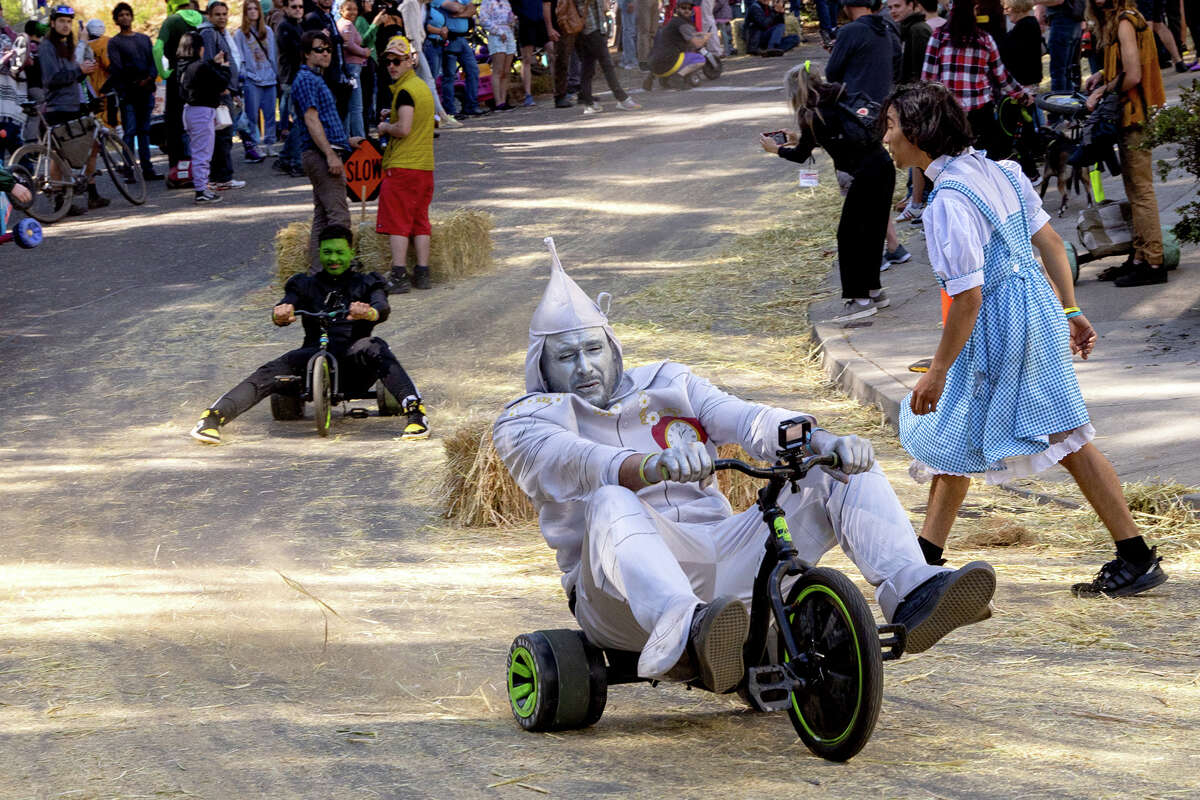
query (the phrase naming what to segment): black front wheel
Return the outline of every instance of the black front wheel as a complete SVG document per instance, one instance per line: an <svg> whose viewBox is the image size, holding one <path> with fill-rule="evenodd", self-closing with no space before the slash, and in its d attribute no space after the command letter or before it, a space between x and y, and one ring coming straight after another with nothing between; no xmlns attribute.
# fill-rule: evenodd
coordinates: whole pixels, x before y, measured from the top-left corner
<svg viewBox="0 0 1200 800"><path fill-rule="evenodd" d="M312 395L317 433L323 437L327 437L331 424L332 401L331 394L331 378L329 357L319 357L313 363L311 381Z"/></svg>
<svg viewBox="0 0 1200 800"><path fill-rule="evenodd" d="M130 202L135 205L145 204L147 196L146 181L133 153L123 140L114 135L110 134L102 136L102 145L100 153L110 179L118 191Z"/></svg>
<svg viewBox="0 0 1200 800"><path fill-rule="evenodd" d="M507 685L511 710L516 721L524 730L537 731L578 729L594 724L602 715L607 699L607 669L602 651L588 643L582 633L575 630L560 629L537 631L517 636L511 645L508 658Z"/></svg>
<svg viewBox="0 0 1200 800"><path fill-rule="evenodd" d="M800 654L792 668L807 685L803 691L793 693L789 716L798 735L813 753L832 761L847 761L863 748L872 734L881 706L883 674L881 649L873 616L859 589L843 573L827 568L814 568L803 575L791 589L786 607L789 625Z"/></svg>

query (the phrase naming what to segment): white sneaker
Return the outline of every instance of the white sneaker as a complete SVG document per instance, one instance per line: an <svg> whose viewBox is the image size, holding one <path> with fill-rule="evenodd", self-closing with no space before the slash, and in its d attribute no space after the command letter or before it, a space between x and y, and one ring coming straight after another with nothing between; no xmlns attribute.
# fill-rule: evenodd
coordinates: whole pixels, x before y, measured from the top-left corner
<svg viewBox="0 0 1200 800"><path fill-rule="evenodd" d="M884 256L880 267L880 272L884 272L890 269L892 262Z"/></svg>
<svg viewBox="0 0 1200 800"><path fill-rule="evenodd" d="M877 295L876 295L870 299L874 302L876 308L879 309L887 308L890 304L890 299L888 298L884 289L880 289Z"/></svg>
<svg viewBox="0 0 1200 800"><path fill-rule="evenodd" d="M873 299L866 304L861 304L853 299L849 299L844 302L842 313L837 316L833 317L831 321L837 323L843 323L871 316L877 314L880 306L877 300Z"/></svg>
<svg viewBox="0 0 1200 800"><path fill-rule="evenodd" d="M910 202L900 214L895 217L895 222L909 222L915 224L920 222L924 209L924 204L915 204Z"/></svg>
<svg viewBox="0 0 1200 800"><path fill-rule="evenodd" d="M626 99L618 103L617 106L620 109L630 111L641 109L643 106L635 101L634 101L632 97L627 97Z"/></svg>
<svg viewBox="0 0 1200 800"><path fill-rule="evenodd" d="M438 121L438 127L449 129L462 128L464 124L450 115L442 116Z"/></svg>
<svg viewBox="0 0 1200 800"><path fill-rule="evenodd" d="M595 114L603 112L603 107L599 103L595 101L589 105L585 105L583 111L584 114Z"/></svg>
<svg viewBox="0 0 1200 800"><path fill-rule="evenodd" d="M231 180L209 184L210 189L214 189L220 191L242 188L246 186L246 182L241 180L231 179Z"/></svg>

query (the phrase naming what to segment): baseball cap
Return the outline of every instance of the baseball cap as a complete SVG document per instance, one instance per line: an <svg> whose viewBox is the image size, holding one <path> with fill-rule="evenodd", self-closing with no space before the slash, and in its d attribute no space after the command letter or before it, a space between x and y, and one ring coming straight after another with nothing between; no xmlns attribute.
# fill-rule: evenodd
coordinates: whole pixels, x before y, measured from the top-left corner
<svg viewBox="0 0 1200 800"><path fill-rule="evenodd" d="M85 28L89 36L93 38L98 38L104 35L105 31L104 23L99 19L91 19L86 24Z"/></svg>
<svg viewBox="0 0 1200 800"><path fill-rule="evenodd" d="M413 54L413 48L410 41L405 37L401 35L397 35L389 39L385 48L385 53L389 53L400 56L406 56Z"/></svg>

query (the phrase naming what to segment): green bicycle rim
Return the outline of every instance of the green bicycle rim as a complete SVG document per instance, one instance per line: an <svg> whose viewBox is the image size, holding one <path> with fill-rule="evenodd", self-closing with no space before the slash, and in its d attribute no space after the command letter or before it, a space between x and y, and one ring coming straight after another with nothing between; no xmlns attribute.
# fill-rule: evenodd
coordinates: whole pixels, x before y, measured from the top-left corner
<svg viewBox="0 0 1200 800"><path fill-rule="evenodd" d="M533 715L536 708L538 696L538 677L535 662L531 653L525 647L517 647L511 652L508 674L508 691L511 706L514 714L521 718L526 719Z"/></svg>
<svg viewBox="0 0 1200 800"><path fill-rule="evenodd" d="M804 729L815 741L831 746L838 744L850 734L857 720L861 710L863 689L862 684L862 655L854 626L849 613L841 599L831 588L820 584L814 584L805 588L796 599L795 605L814 592L820 592L830 597L843 615L843 619L849 628L858 666L856 703L853 714L842 732L834 738L824 738L812 730L799 707L794 692L792 696L792 708ZM794 619L794 612L789 617L789 624ZM790 660L785 652L785 661Z"/></svg>

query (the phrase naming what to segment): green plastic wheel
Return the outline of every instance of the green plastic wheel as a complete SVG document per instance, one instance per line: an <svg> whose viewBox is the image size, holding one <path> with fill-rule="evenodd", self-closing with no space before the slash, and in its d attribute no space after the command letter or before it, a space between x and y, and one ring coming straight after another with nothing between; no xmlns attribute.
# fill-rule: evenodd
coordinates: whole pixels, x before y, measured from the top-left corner
<svg viewBox="0 0 1200 800"><path fill-rule="evenodd" d="M1181 255L1179 243L1171 227L1163 227L1162 231L1163 237L1163 266L1168 269L1175 269L1179 266Z"/></svg>
<svg viewBox="0 0 1200 800"><path fill-rule="evenodd" d="M401 404L380 381L376 386L376 397L379 416L396 416L401 414L402 410Z"/></svg>
<svg viewBox="0 0 1200 800"><path fill-rule="evenodd" d="M813 753L831 761L846 761L858 753L870 738L878 716L882 699L882 657L876 625L867 603L856 586L840 572L825 568L814 568L805 573L792 588L787 603L788 621L801 658L794 668L807 687L803 692L793 693L789 716L799 737Z"/></svg>
<svg viewBox="0 0 1200 800"><path fill-rule="evenodd" d="M515 638L510 648L507 671L507 687L512 714L521 727L530 731L566 730L587 727L599 719L606 704L607 688L607 670L602 651L590 645L580 631L561 629L522 634Z"/></svg>
<svg viewBox="0 0 1200 800"><path fill-rule="evenodd" d="M1077 253L1075 246L1070 241L1064 241L1064 245L1069 263L1072 277L1073 283L1077 283L1079 274L1079 265Z"/></svg>

